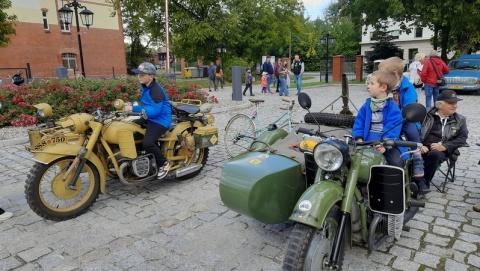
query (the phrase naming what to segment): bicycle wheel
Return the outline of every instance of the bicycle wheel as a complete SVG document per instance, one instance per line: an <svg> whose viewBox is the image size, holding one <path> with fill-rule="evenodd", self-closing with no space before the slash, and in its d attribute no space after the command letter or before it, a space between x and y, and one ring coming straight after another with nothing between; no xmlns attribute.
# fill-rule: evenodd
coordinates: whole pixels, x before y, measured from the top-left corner
<svg viewBox="0 0 480 271"><path fill-rule="evenodd" d="M251 118L244 114L237 114L229 120L228 124L226 125L224 139L224 143L228 154L232 157L236 156L244 152L246 152L251 143L257 138L257 133L255 124Z"/></svg>

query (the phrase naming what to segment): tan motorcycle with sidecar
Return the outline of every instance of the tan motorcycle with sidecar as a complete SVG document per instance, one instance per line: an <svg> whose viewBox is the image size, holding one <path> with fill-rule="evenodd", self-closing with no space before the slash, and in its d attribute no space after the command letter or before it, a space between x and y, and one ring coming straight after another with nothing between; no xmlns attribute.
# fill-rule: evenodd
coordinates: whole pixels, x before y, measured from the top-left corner
<svg viewBox="0 0 480 271"><path fill-rule="evenodd" d="M50 119L28 131L30 142L26 149L33 154L34 164L26 179L25 192L27 201L32 210L43 218L59 221L74 218L84 213L96 200L100 192L105 194L107 177L117 179L127 185L141 185L156 179L158 168L153 155L145 152L142 148L142 141L146 130L132 121L139 116L146 118L145 114L123 112L124 101L116 100L114 104L117 111L105 112L99 109L92 113L77 113L56 121ZM175 179L187 179L198 175L206 163L209 155L209 148L218 143L218 128L214 127L215 117L209 113L213 107L210 103L202 104L201 100L187 100L176 103L171 103L173 120L166 134L158 139L158 144L164 155L170 162L171 168L166 178ZM52 108L46 103L35 105L38 110L39 116L48 119L52 114Z"/></svg>

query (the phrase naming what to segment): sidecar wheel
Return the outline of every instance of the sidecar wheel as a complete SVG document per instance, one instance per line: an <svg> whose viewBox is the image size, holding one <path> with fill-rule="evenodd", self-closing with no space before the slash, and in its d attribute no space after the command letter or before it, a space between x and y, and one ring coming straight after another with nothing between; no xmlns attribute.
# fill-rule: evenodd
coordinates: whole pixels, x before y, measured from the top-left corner
<svg viewBox="0 0 480 271"><path fill-rule="evenodd" d="M326 264L328 261L330 256L334 238L338 230L340 217L340 210L338 206L334 205L327 215L322 229L318 229L307 225L297 223L293 230L288 243L283 266L283 270L287 271L296 271L341 270L343 264L345 249L345 241L342 242L341 245L337 269L331 269Z"/></svg>
<svg viewBox="0 0 480 271"><path fill-rule="evenodd" d="M305 123L309 123L316 124L315 120L320 124L337 127L343 127L352 128L354 124L355 120L355 116L349 115L338 114L328 113L313 112L311 113L307 113L304 117L304 119Z"/></svg>
<svg viewBox="0 0 480 271"><path fill-rule="evenodd" d="M74 190L68 189L66 185L74 175L74 170L66 181L62 180L63 174L76 157L63 157L48 164L35 163L27 177L25 188L26 199L30 207L35 213L44 218L56 221L60 221L73 218L85 213L88 209L98 198L100 178L97 168L91 162L87 161L79 177Z"/></svg>

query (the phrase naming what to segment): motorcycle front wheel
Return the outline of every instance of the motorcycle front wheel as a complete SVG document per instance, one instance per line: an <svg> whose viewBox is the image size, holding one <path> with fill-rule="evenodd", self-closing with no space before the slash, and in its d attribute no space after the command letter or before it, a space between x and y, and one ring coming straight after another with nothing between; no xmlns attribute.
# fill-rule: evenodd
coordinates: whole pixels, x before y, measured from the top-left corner
<svg viewBox="0 0 480 271"><path fill-rule="evenodd" d="M63 157L48 164L35 163L27 177L25 188L26 199L30 207L35 213L44 218L56 221L60 221L70 219L78 216L86 212L91 205L95 202L98 196L100 179L98 170L91 162L87 161L84 166L73 189L69 189L67 186L74 174L76 167L65 181L63 180L64 174L76 157Z"/></svg>
<svg viewBox="0 0 480 271"><path fill-rule="evenodd" d="M344 241L340 244L340 251L337 269L331 269L327 264L331 254L334 238L339 228L340 213L340 209L338 206L334 205L327 214L322 229L318 229L307 225L297 223L292 232L288 243L283 266L283 270L296 271L341 270L342 268L345 250Z"/></svg>

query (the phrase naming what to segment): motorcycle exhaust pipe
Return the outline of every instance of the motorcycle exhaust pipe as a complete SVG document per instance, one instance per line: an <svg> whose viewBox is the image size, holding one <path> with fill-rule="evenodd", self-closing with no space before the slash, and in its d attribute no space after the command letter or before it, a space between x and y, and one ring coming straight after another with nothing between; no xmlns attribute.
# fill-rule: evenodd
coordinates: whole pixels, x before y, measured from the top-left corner
<svg viewBox="0 0 480 271"><path fill-rule="evenodd" d="M413 200L410 201L410 205L411 207L415 207L424 208L425 206L425 202L421 201Z"/></svg>
<svg viewBox="0 0 480 271"><path fill-rule="evenodd" d="M190 165L184 168L178 169L175 172L177 178L180 177L184 176L186 175L197 171L200 170L203 165L201 164L193 164L195 165Z"/></svg>

